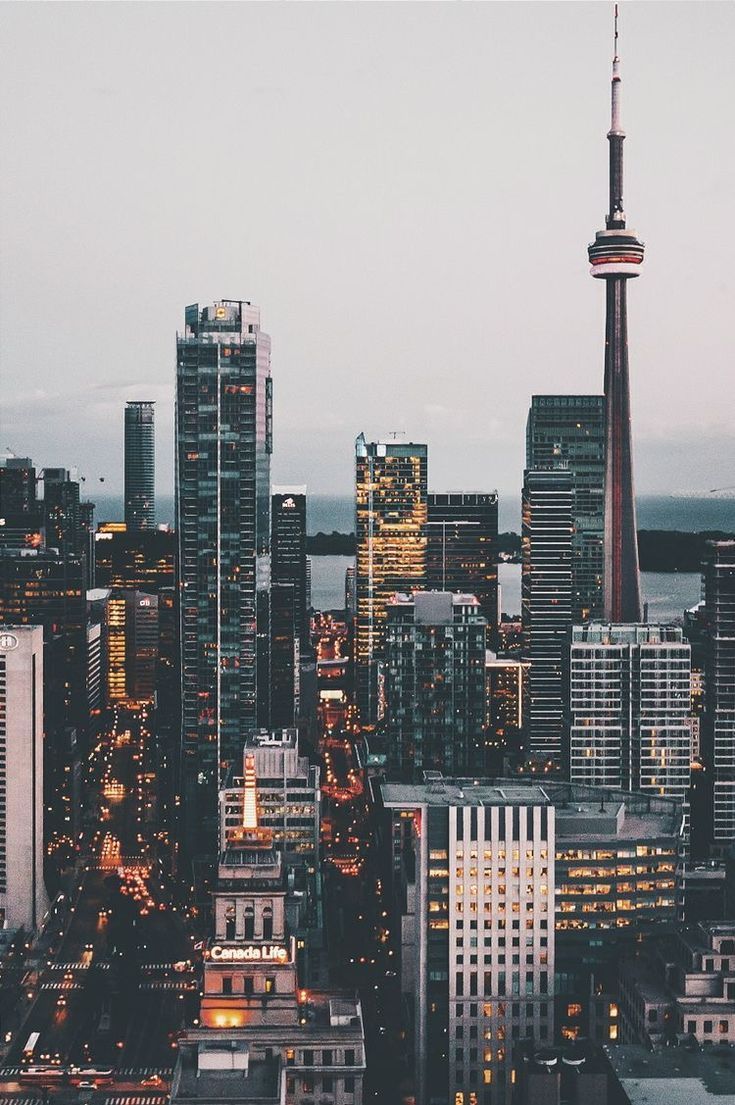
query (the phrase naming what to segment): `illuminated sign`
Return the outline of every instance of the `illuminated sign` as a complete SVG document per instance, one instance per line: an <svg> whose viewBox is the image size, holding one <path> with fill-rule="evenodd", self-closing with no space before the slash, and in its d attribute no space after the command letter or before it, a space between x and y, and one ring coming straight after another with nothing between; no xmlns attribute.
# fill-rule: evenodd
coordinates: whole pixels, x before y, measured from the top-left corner
<svg viewBox="0 0 735 1105"><path fill-rule="evenodd" d="M293 498L290 497L284 500L283 500L282 504L283 508L294 509L296 505Z"/></svg>
<svg viewBox="0 0 735 1105"><path fill-rule="evenodd" d="M223 307L217 307L215 313L216 319L223 319L227 317L227 310Z"/></svg>
<svg viewBox="0 0 735 1105"><path fill-rule="evenodd" d="M247 962L254 961L282 963L289 962L289 952L286 946L278 944L267 944L261 945L249 944L232 946L214 945L209 950L208 955L211 960L233 962Z"/></svg>
<svg viewBox="0 0 735 1105"><path fill-rule="evenodd" d="M17 648L19 643L18 638L13 634L8 632L0 634L0 649L4 651L9 651Z"/></svg>

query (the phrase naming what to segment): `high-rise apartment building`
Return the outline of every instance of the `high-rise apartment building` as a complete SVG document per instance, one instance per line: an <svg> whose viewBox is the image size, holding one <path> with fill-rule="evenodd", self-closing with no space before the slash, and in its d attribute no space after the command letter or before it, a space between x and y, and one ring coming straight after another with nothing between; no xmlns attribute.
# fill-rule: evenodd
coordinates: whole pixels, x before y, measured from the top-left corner
<svg viewBox="0 0 735 1105"><path fill-rule="evenodd" d="M43 629L39 626L14 626L0 623L0 789L2 796L0 807L0 927L23 928L30 932L38 927L47 905L43 877L44 843L43 754Z"/></svg>
<svg viewBox="0 0 735 1105"><path fill-rule="evenodd" d="M395 594L387 604L383 671L386 706L386 742L389 773L393 779L422 780L424 770L438 770L446 774L480 774L485 773L485 665L487 622L476 596L440 591Z"/></svg>
<svg viewBox="0 0 735 1105"><path fill-rule="evenodd" d="M181 788L190 852L213 854L216 840L217 790L228 765L239 760L246 735L256 727L270 688L257 680L270 675L267 657L270 636L268 593L270 582L270 456L272 449L272 385L270 373L270 338L260 328L260 310L246 301L223 300L208 306L187 306L185 331L177 339L176 457L176 511L179 548L183 714Z"/></svg>
<svg viewBox="0 0 735 1105"><path fill-rule="evenodd" d="M485 781L437 779L421 785L382 784L382 803L390 815L394 862L405 871L402 917L392 920L400 935L401 987L413 1029L414 1083L415 1101L428 1105L459 1101L502 1105L512 1100L514 1041L531 1036L543 1046L554 1038L554 905L555 809L542 787L516 786L510 779L497 786Z"/></svg>
<svg viewBox="0 0 735 1105"><path fill-rule="evenodd" d="M525 471L522 512L522 616L525 659L530 662L526 716L529 733L529 751L536 759L560 761L563 722L562 663L571 621L572 583L572 480L568 470L534 470Z"/></svg>
<svg viewBox="0 0 735 1105"><path fill-rule="evenodd" d="M702 729L702 754L705 765L713 775L712 808L713 812L712 839L715 845L722 846L735 842L735 541L718 541L709 544L703 570L704 594L704 698L705 702Z"/></svg>
<svg viewBox="0 0 735 1105"><path fill-rule="evenodd" d="M426 575L427 445L394 440L368 443L362 433L356 440L356 594L355 650L357 700L363 725L374 723L382 713L382 698L378 676L378 662L382 658L387 604L393 593L424 589Z"/></svg>
<svg viewBox="0 0 735 1105"><path fill-rule="evenodd" d="M271 572L273 584L291 585L294 589L295 619L298 637L303 647L309 643L306 566L306 486L282 487L272 488L271 513Z"/></svg>
<svg viewBox="0 0 735 1105"><path fill-rule="evenodd" d="M594 624L572 627L568 661L568 722L565 758L571 782L655 793L677 798L682 804L687 803L691 772L691 645L683 640L681 628L663 626Z"/></svg>
<svg viewBox="0 0 735 1105"><path fill-rule="evenodd" d="M575 624L602 619L604 608L604 494L605 472L605 401L602 395L534 395L532 399L527 422L526 463L528 469L555 469L563 467L569 471L572 485L572 617Z"/></svg>
<svg viewBox="0 0 735 1105"><path fill-rule="evenodd" d="M270 722L274 729L287 728L296 725L299 704L300 668L300 641L296 626L295 589L292 584L272 583L270 591L270 620L271 626L270 649Z"/></svg>
<svg viewBox="0 0 735 1105"><path fill-rule="evenodd" d="M128 401L125 410L124 439L124 479L125 521L129 532L155 528L155 442L154 403L150 401Z"/></svg>
<svg viewBox="0 0 735 1105"><path fill-rule="evenodd" d="M429 493L427 501L427 548L426 587L430 590L458 592L475 595L488 624L490 638L494 642L498 617L497 551L498 525L498 497L496 491L484 493Z"/></svg>
<svg viewBox="0 0 735 1105"><path fill-rule="evenodd" d="M506 754L516 759L521 751L521 737L524 727L524 705L527 697L526 684L528 677L528 663L511 657L498 657L490 651L486 655L485 665L486 685L486 748L488 752L488 766L493 765L499 769L502 764L502 757Z"/></svg>

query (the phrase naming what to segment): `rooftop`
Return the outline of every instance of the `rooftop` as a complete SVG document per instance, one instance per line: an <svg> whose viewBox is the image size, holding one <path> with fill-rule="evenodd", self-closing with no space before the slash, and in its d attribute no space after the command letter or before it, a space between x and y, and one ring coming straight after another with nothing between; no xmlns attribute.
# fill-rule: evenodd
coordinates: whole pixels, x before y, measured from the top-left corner
<svg viewBox="0 0 735 1105"><path fill-rule="evenodd" d="M689 1050L683 1047L669 1048L653 1054L641 1045L623 1045L606 1049L611 1064L632 1105L735 1105L735 1052L728 1047L716 1046L703 1051Z"/></svg>
<svg viewBox="0 0 735 1105"><path fill-rule="evenodd" d="M282 1072L280 1058L251 1059L247 1043L228 1039L182 1043L179 1060L174 1077L171 1096L173 1101L183 1100L248 1103L252 1105L278 1105L282 1099L281 1090Z"/></svg>

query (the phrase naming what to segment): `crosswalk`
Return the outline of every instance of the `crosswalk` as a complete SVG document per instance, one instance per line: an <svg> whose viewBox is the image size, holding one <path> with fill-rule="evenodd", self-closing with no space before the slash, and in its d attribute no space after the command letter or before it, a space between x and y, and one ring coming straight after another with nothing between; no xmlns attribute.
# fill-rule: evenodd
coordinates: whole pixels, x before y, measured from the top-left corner
<svg viewBox="0 0 735 1105"><path fill-rule="evenodd" d="M0 1080L10 1080L20 1075L23 1068L19 1067L0 1067Z"/></svg>
<svg viewBox="0 0 735 1105"><path fill-rule="evenodd" d="M146 1067L148 1068L120 1068L115 1070L115 1076L117 1079L126 1078L136 1079L158 1075L162 1078L169 1079L173 1074L173 1068Z"/></svg>
<svg viewBox="0 0 735 1105"><path fill-rule="evenodd" d="M0 1105L39 1105L39 1097L34 1097L0 1096Z"/></svg>
<svg viewBox="0 0 735 1105"><path fill-rule="evenodd" d="M70 991L83 989L82 983L65 980L61 981L47 982L42 984L41 989L44 991Z"/></svg>
<svg viewBox="0 0 735 1105"><path fill-rule="evenodd" d="M168 1095L162 1094L150 1095L152 1094L121 1094L106 1097L104 1105L160 1105L168 1100Z"/></svg>

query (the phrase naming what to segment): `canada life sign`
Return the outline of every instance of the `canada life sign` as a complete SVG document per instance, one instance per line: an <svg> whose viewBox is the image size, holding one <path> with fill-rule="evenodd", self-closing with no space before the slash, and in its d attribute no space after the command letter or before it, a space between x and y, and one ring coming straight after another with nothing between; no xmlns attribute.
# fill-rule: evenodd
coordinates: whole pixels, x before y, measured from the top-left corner
<svg viewBox="0 0 735 1105"><path fill-rule="evenodd" d="M252 944L248 945L236 945L232 946L214 945L209 949L208 958L217 961L240 962L251 961L274 962L287 962L289 958L288 947L278 944L271 944L257 945Z"/></svg>

